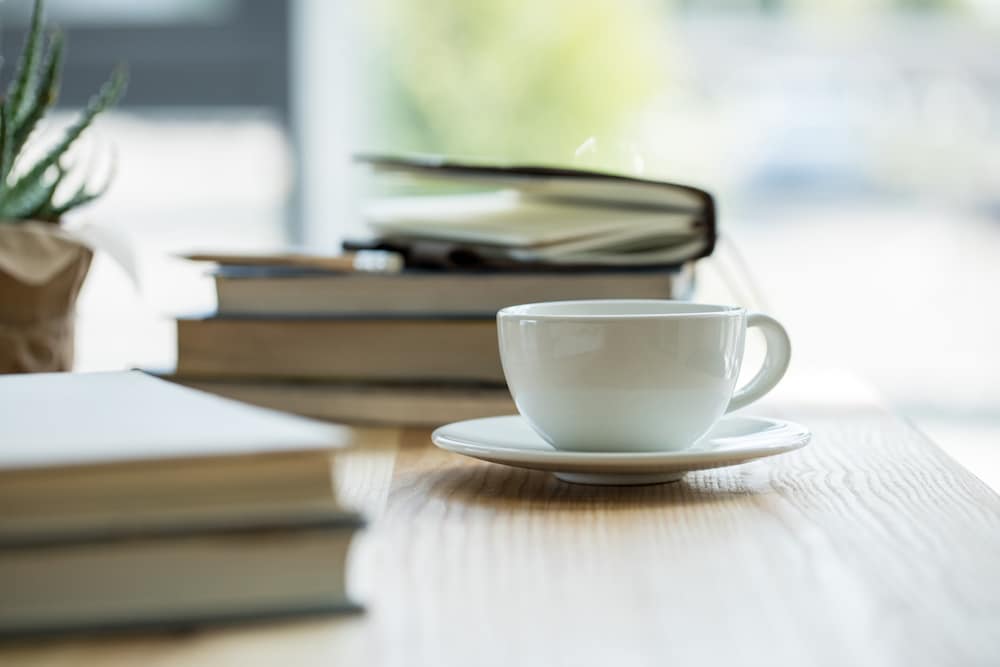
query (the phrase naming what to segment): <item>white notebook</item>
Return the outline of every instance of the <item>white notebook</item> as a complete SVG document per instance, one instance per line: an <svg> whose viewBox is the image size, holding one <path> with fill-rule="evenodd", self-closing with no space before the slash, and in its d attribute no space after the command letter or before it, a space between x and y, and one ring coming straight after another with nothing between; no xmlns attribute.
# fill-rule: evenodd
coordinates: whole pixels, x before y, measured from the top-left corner
<svg viewBox="0 0 1000 667"><path fill-rule="evenodd" d="M176 385L136 371L112 373L13 375L0 378L0 544L56 537L63 539L110 530L195 528L219 524L273 522L306 515L327 515L338 512L329 451L349 444L350 429L252 406Z"/></svg>
<svg viewBox="0 0 1000 667"><path fill-rule="evenodd" d="M0 376L0 473L18 469L91 465L173 459L285 453L336 448L347 445L350 431L346 428L255 407L170 383L138 371L98 373L51 373Z"/></svg>
<svg viewBox="0 0 1000 667"><path fill-rule="evenodd" d="M246 405L178 386L137 372L21 375L0 377L0 627L0 638L144 628L186 628L209 623L332 612L356 608L345 594L346 551L362 519L335 503L328 449L346 445L348 430Z"/></svg>
<svg viewBox="0 0 1000 667"><path fill-rule="evenodd" d="M475 190L465 193L390 197L373 200L365 207L364 215L379 244L407 254L411 262L416 255L428 258L460 254L472 265L531 265L573 267L629 267L676 266L711 254L716 240L715 206L712 196L704 190L687 185L576 169L458 163L441 158L362 155L355 157L389 182L404 186L411 193L415 185L431 191L459 186Z"/></svg>

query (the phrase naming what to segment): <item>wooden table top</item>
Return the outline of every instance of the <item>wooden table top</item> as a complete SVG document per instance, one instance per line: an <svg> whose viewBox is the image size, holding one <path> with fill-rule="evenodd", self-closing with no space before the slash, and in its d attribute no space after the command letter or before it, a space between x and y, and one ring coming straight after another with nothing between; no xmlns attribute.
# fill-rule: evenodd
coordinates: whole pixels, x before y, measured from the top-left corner
<svg viewBox="0 0 1000 667"><path fill-rule="evenodd" d="M179 636L146 636L13 645L0 648L0 664L7 665L408 665L764 665L1000 665L1000 498L913 428L856 392L845 400L808 401L787 390L782 397L750 411L801 421L814 431L814 441L803 450L754 463L690 474L679 483L642 487L590 487L565 484L548 475L469 460L434 448L424 430L359 429L357 448L337 460L337 476L345 497L368 514L373 523L352 551L351 580L356 594L369 608L363 615L205 631Z"/></svg>

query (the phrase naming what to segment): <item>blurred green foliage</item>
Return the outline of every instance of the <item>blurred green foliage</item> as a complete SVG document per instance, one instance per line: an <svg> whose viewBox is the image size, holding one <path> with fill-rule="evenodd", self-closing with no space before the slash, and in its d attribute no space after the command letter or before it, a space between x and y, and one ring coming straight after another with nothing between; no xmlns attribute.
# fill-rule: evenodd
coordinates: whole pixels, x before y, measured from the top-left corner
<svg viewBox="0 0 1000 667"><path fill-rule="evenodd" d="M127 75L123 66L116 69L109 80L91 99L76 121L67 128L61 140L48 148L47 152L30 163L25 156L25 149L38 126L56 102L60 88L64 45L62 33L55 31L46 39L42 0L35 0L31 22L17 69L0 104L0 222L34 219L58 223L64 214L101 196L106 189L109 181L92 191L85 179L72 194L57 199L60 189L72 169L66 163L66 155L94 119L116 103L127 84Z"/></svg>
<svg viewBox="0 0 1000 667"><path fill-rule="evenodd" d="M676 50L670 39L671 22L683 15L793 20L799 17L821 21L824 25L848 24L928 12L939 14L974 12L980 0L534 0L371 0L364 14L369 21L366 80L371 97L365 150L438 153L465 158L584 166L627 171L635 140L642 142L647 156L654 153L645 136L638 136L636 117L657 105L671 105L670 86L682 79L684 50Z"/></svg>
<svg viewBox="0 0 1000 667"><path fill-rule="evenodd" d="M567 164L573 161L574 150L591 136L614 139L635 111L644 108L662 90L666 81L662 5L638 0L546 0L539 2L500 0L374 0L370 14L372 49L368 80L373 86L370 147L383 150L441 153L464 157Z"/></svg>

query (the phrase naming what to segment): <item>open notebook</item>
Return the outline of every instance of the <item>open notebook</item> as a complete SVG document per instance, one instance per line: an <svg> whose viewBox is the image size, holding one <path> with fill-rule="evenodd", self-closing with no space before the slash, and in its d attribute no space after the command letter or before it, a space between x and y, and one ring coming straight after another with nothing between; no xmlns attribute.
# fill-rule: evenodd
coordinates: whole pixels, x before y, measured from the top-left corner
<svg viewBox="0 0 1000 667"><path fill-rule="evenodd" d="M357 160L372 167L377 173L433 188L448 185L467 186L468 193L380 198L367 205L363 214L381 246L401 251L431 264L437 254L443 264L541 264L563 266L671 266L711 254L716 238L714 202L707 192L690 186L589 171L538 167L508 167L464 164L433 159L362 155Z"/></svg>

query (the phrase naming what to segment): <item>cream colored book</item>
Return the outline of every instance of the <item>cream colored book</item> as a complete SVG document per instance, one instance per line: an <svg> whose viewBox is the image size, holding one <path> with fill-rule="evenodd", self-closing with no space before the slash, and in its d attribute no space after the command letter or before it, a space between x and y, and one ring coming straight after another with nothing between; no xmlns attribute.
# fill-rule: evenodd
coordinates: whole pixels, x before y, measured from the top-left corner
<svg viewBox="0 0 1000 667"><path fill-rule="evenodd" d="M336 502L329 454L348 444L351 435L343 428L255 407L176 385L138 372L17 375L0 377L0 405L2 410L0 464L0 637L150 628L177 628L266 617L324 613L356 608L348 599L345 583L347 550L362 519Z"/></svg>
<svg viewBox="0 0 1000 667"><path fill-rule="evenodd" d="M0 376L0 403L4 415L0 428L0 540L15 541L21 536L85 534L104 529L157 525L187 526L200 523L273 521L289 513L326 515L336 503L330 464L330 453L349 444L350 432L346 428L255 407L170 383L137 371L87 374L60 373Z"/></svg>
<svg viewBox="0 0 1000 667"><path fill-rule="evenodd" d="M364 217L379 240L389 248L408 254L420 254L427 243L436 244L440 256L460 255L472 265L487 266L504 264L594 267L676 266L711 254L716 240L715 205L710 193L689 185L577 169L461 163L437 157L362 155L355 158L389 181L431 190L459 186L471 192L440 195L394 196L375 199L364 208Z"/></svg>
<svg viewBox="0 0 1000 667"><path fill-rule="evenodd" d="M0 542L0 638L150 629L185 629L203 625L357 610L346 589L346 560L352 537L359 525L357 519L331 514L240 524L191 525L171 528L158 525L144 530L106 530L71 537Z"/></svg>

